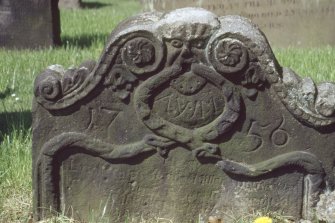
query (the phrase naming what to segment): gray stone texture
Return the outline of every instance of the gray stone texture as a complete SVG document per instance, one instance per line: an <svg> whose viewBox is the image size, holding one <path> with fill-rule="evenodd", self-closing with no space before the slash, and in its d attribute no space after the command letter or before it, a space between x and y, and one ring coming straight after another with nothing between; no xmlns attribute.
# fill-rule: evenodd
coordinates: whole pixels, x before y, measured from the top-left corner
<svg viewBox="0 0 335 223"><path fill-rule="evenodd" d="M99 61L86 61L77 68L65 69L59 65L50 66L36 78L34 90L33 117L34 214L36 219L43 219L58 211L84 220L94 216L101 217L101 212L112 222L123 222L127 219L132 222L151 221L161 217L179 223L197 222L198 218L205 219L221 219L225 222L232 222L231 216L239 216L257 210L275 211L292 216L296 219L312 219L312 211L319 199L319 193L334 189L335 134L334 85L330 83L315 84L310 78L301 78L292 71L279 65L263 33L247 19L237 16L218 17L210 12L199 8L186 8L166 13L146 13L131 18L121 23L112 33Z"/></svg>
<svg viewBox="0 0 335 223"><path fill-rule="evenodd" d="M320 195L320 199L318 203L317 204L315 213L318 220L327 222L328 223L335 223L335 191L331 192L327 191L326 193Z"/></svg>
<svg viewBox="0 0 335 223"><path fill-rule="evenodd" d="M0 47L11 48L37 48L58 45L61 43L60 36L60 22L58 6L57 7L58 0L0 0Z"/></svg>
<svg viewBox="0 0 335 223"><path fill-rule="evenodd" d="M169 10L185 7L201 7L211 11L221 16L230 15L239 15L251 19L255 24L259 25L260 28L266 35L271 44L276 47L285 47L289 46L302 47L313 47L329 45L335 46L335 27L333 23L335 16L335 0L204 0L141 0L144 11L171 11Z"/></svg>

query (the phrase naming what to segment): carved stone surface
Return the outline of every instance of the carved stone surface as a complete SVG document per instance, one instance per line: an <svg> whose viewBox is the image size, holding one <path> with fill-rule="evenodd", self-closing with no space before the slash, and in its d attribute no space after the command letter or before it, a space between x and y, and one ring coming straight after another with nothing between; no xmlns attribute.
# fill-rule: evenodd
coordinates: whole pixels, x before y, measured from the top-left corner
<svg viewBox="0 0 335 223"><path fill-rule="evenodd" d="M0 0L0 47L13 48L33 48L46 47L60 44L60 22L58 6L58 0Z"/></svg>
<svg viewBox="0 0 335 223"><path fill-rule="evenodd" d="M72 9L76 8L80 8L82 3L82 1L80 0L59 0L59 7L62 8L72 8Z"/></svg>
<svg viewBox="0 0 335 223"><path fill-rule="evenodd" d="M77 68L65 69L58 65L50 66L38 76L35 82L35 96L33 110L33 178L35 219L42 219L57 211L82 219L105 216L112 222L123 222L127 219L133 222L163 218L178 222L194 222L200 217L205 219L211 216L230 223L232 215L240 216L253 210L263 210L280 212L298 219L310 219L321 192L334 189L335 133L335 85L330 83L315 84L310 78L300 78L290 69L280 67L264 35L247 19L237 16L219 17L201 8L185 8L166 13L147 13L133 17L121 23L112 33L99 61L87 61Z"/></svg>
<svg viewBox="0 0 335 223"><path fill-rule="evenodd" d="M277 47L298 46L308 47L315 46L335 45L335 26L332 24L335 16L335 1L331 0L319 0L315 1L305 0L205 0L151 0L141 0L144 11L168 11L179 8L186 7L201 7L211 11L221 16L228 15L240 15L250 19L263 30L271 44Z"/></svg>

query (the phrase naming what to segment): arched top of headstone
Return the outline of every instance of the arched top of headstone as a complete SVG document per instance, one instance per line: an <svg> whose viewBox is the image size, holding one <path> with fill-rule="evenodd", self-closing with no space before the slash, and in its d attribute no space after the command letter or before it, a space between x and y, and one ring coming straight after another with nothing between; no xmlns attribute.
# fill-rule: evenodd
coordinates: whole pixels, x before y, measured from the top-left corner
<svg viewBox="0 0 335 223"><path fill-rule="evenodd" d="M145 77L149 79L165 69L183 67L183 63L187 63L190 69L197 66L203 66L203 76L210 71L221 79L226 79L234 84L244 96L252 97L265 85L276 93L276 99L280 99L296 118L311 126L317 127L330 125L335 122L334 106L335 102L334 97L335 88L333 84L325 83L316 86L313 81L307 78L302 79L288 69L282 69L279 65L264 34L253 24L248 19L238 16L227 16L217 17L212 13L200 8L182 8L165 14L161 13L145 13L131 18L121 23L112 33L105 49L99 61L91 71L83 67L75 71L75 79L66 72L50 68L45 72L49 75L42 74L37 80L35 86L35 93L39 102L46 108L52 110L63 109L85 98L99 83L104 82L106 87L106 78L115 78L110 76L115 68L122 69L123 74L130 73L132 81ZM191 55L192 61L184 60L182 55L184 47ZM70 78L72 86L67 85Z"/></svg>

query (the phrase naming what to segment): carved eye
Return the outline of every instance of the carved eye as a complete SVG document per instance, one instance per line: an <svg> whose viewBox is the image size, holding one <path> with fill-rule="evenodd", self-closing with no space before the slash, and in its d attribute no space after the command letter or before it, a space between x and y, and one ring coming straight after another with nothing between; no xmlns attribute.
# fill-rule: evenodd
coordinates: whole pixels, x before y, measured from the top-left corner
<svg viewBox="0 0 335 223"><path fill-rule="evenodd" d="M177 39L173 39L171 42L171 45L176 48L181 48L183 46L183 42L182 41Z"/></svg>
<svg viewBox="0 0 335 223"><path fill-rule="evenodd" d="M197 40L195 41L194 41L192 45L197 48L199 49L203 49L205 45L205 41L203 40Z"/></svg>

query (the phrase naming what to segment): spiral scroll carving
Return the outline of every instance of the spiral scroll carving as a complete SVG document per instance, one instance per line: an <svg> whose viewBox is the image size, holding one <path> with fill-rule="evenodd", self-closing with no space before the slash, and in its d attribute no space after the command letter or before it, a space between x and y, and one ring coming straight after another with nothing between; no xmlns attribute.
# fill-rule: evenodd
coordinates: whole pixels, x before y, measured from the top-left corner
<svg viewBox="0 0 335 223"><path fill-rule="evenodd" d="M125 57L128 63L141 67L151 64L154 60L155 54L155 49L153 45L150 41L143 38L135 38L127 43L126 48L124 52L125 53Z"/></svg>
<svg viewBox="0 0 335 223"><path fill-rule="evenodd" d="M54 74L50 74L52 75L45 76L43 79L36 88L35 91L35 95L46 99L47 100L56 100L61 94L61 85L59 76Z"/></svg>
<svg viewBox="0 0 335 223"><path fill-rule="evenodd" d="M94 65L90 64L93 62L88 62L87 66L82 66L77 69L72 68L65 70L62 66L58 65L53 65L49 67L43 72L39 76L35 81L34 88L35 88L34 92L37 99L42 105L58 101L66 95L76 90L84 81L87 76Z"/></svg>
<svg viewBox="0 0 335 223"><path fill-rule="evenodd" d="M152 72L156 70L162 62L164 49L160 41L149 35L142 36L136 37L129 40L125 43L122 52L122 59L127 66L130 71L136 74L143 74Z"/></svg>
<svg viewBox="0 0 335 223"><path fill-rule="evenodd" d="M248 62L248 52L246 48L242 42L236 39L228 38L219 38L213 41L209 54L209 58L212 64L217 71L224 74L228 74L235 73L242 70L246 66Z"/></svg>

